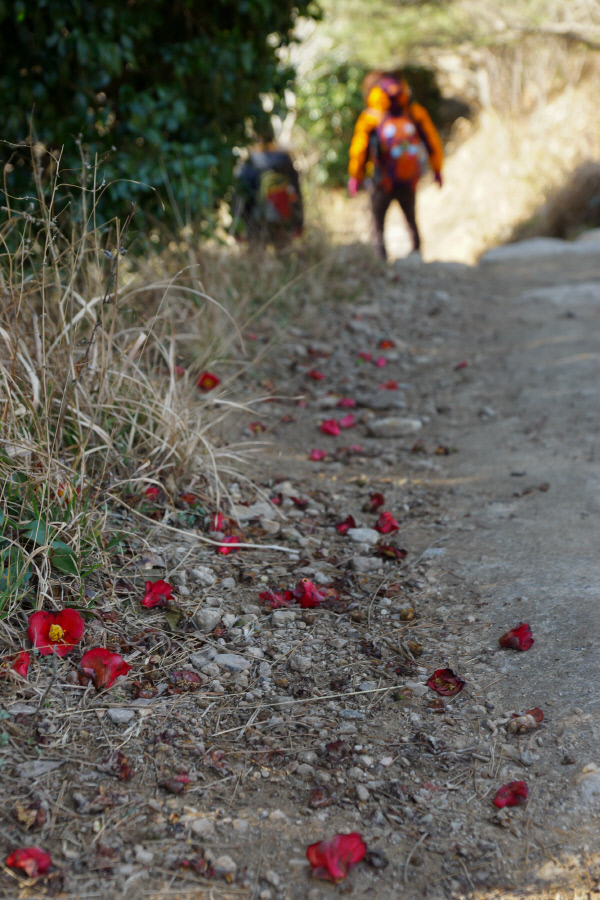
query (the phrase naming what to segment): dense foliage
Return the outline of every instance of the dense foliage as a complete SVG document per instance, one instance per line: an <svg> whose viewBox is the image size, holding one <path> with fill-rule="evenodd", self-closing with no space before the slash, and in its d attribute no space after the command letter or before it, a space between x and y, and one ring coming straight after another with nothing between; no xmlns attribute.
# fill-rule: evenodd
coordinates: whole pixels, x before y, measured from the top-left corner
<svg viewBox="0 0 600 900"><path fill-rule="evenodd" d="M26 192L31 154L23 144L41 145L40 163L46 174L53 169L47 150L62 154L61 167L81 171L82 156L91 173L98 159L97 181L111 182L109 215L135 198L149 214L163 215L154 186L165 203L178 208L181 216L210 208L230 185L233 165L232 147L248 142L250 131L264 115L259 95L267 92L280 101L292 73L280 64L277 51L291 41L293 24L298 15L318 17L318 6L311 0L122 0L35 0L0 0L0 49L2 64L0 87L3 98L3 160L10 194Z"/></svg>
<svg viewBox="0 0 600 900"><path fill-rule="evenodd" d="M362 91L362 83L369 70L357 64L343 64L332 69L319 78L302 81L297 88L298 126L304 133L307 155L317 157L312 169L316 182L333 186L340 186L345 183L347 175L348 151L355 123L365 104ZM433 70L422 66L407 66L401 70L411 85L414 98L426 107L438 126L441 95Z"/></svg>

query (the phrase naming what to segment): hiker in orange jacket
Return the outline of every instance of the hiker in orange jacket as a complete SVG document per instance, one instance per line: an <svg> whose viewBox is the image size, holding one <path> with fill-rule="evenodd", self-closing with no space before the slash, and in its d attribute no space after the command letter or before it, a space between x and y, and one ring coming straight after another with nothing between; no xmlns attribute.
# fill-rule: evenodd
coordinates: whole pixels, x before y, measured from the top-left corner
<svg viewBox="0 0 600 900"><path fill-rule="evenodd" d="M365 80L367 107L360 115L356 124L350 150L348 190L353 197L365 180L369 181L373 226L373 241L383 259L387 258L384 240L384 222L389 205L394 199L399 202L407 222L412 239L413 251L419 251L421 243L416 217L416 189L427 159L440 189L442 185L441 171L443 159L443 150L440 138L425 108L412 100L410 88L405 79L388 73L374 73Z"/></svg>

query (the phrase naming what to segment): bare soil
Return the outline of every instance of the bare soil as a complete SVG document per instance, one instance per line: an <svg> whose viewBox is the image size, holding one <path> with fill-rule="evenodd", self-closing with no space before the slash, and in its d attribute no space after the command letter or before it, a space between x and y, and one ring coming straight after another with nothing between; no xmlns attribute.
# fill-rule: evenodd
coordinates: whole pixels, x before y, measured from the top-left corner
<svg viewBox="0 0 600 900"><path fill-rule="evenodd" d="M0 897L251 898L255 900L424 897L600 897L598 703L600 630L597 527L600 505L598 414L600 257L595 252L543 255L531 253L479 265L395 263L374 279L368 297L310 311L256 369L256 383L287 399L261 405L257 418L266 426L263 451L247 473L277 505L256 508L247 522L244 503L264 502L242 478L231 490L244 540L280 549L245 550L222 557L198 541L195 530L146 532L124 561L120 578L89 583L97 601L83 644L120 650L133 666L126 682L102 693L66 681L74 662L37 657L26 681L3 679L0 760L3 788L0 852L3 860L14 847L36 845L50 851L56 868L50 878L33 881L6 867L0 875ZM338 886L313 879L305 855L308 844L351 830L361 832L371 854ZM402 560L375 557L376 547L337 533L334 525L353 514L359 527L372 529L379 515L362 509L374 492L381 492L400 529L384 539L409 552ZM266 587L293 589L302 577L338 590L316 609L271 611L257 599ZM139 611L143 580L161 576L175 585L184 615L179 624L162 611ZM467 683L459 695L443 700L425 685L432 672L448 666ZM500 785L526 780L528 804L500 811L491 803ZM530 624L535 641L527 653L501 649L497 638L522 621ZM507 732L511 714L535 707L545 712L540 728L520 737ZM391 417L421 421L413 434L373 438L375 420ZM174 693L169 675L183 668L198 671L204 683L198 691ZM319 423L353 413L358 423L334 438L320 433ZM219 613L210 631L198 631L194 613ZM41 807L46 823L29 827L22 809ZM173 779L185 772L189 780L182 793L173 793ZM122 782L120 752L136 774ZM336 408L341 395L359 400L357 408ZM329 451L321 463L307 459L313 447ZM359 358L360 352L387 359L385 367ZM148 696L132 696L132 681L142 682ZM259 330L258 349L272 338ZM379 388L394 379L397 390Z"/></svg>

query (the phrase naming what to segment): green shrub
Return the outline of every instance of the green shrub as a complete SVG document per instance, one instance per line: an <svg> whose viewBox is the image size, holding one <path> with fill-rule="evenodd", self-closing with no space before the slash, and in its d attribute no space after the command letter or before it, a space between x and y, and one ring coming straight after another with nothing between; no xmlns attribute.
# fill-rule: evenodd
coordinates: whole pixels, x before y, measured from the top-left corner
<svg viewBox="0 0 600 900"><path fill-rule="evenodd" d="M111 182L111 214L121 213L130 201L136 199L150 216L166 217L154 187L158 188L171 216L177 206L181 215L211 208L231 184L234 145L247 143L251 127L264 116L259 95L270 92L279 103L293 72L279 63L278 50L292 40L292 27L297 15L318 16L318 7L310 0L163 0L51 0L0 0L0 51L3 63L0 87L3 98L3 158L8 192L14 196L30 191L29 144L33 149L38 163L49 176L57 166L53 158L61 154L61 169L80 170L82 157L96 183Z"/></svg>

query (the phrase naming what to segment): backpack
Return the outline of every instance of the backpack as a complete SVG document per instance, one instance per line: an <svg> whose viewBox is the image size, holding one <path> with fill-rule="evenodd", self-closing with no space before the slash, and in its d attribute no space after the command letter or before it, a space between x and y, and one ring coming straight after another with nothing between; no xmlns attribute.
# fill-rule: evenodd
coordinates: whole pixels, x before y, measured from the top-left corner
<svg viewBox="0 0 600 900"><path fill-rule="evenodd" d="M387 114L376 128L374 136L374 159L376 171L376 181L387 191L409 184L414 187L424 172L427 164L428 155L417 127L408 114Z"/></svg>
<svg viewBox="0 0 600 900"><path fill-rule="evenodd" d="M261 215L267 225L294 226L297 218L297 208L300 202L298 194L288 178L285 174L269 169L261 173L258 196L258 203Z"/></svg>

